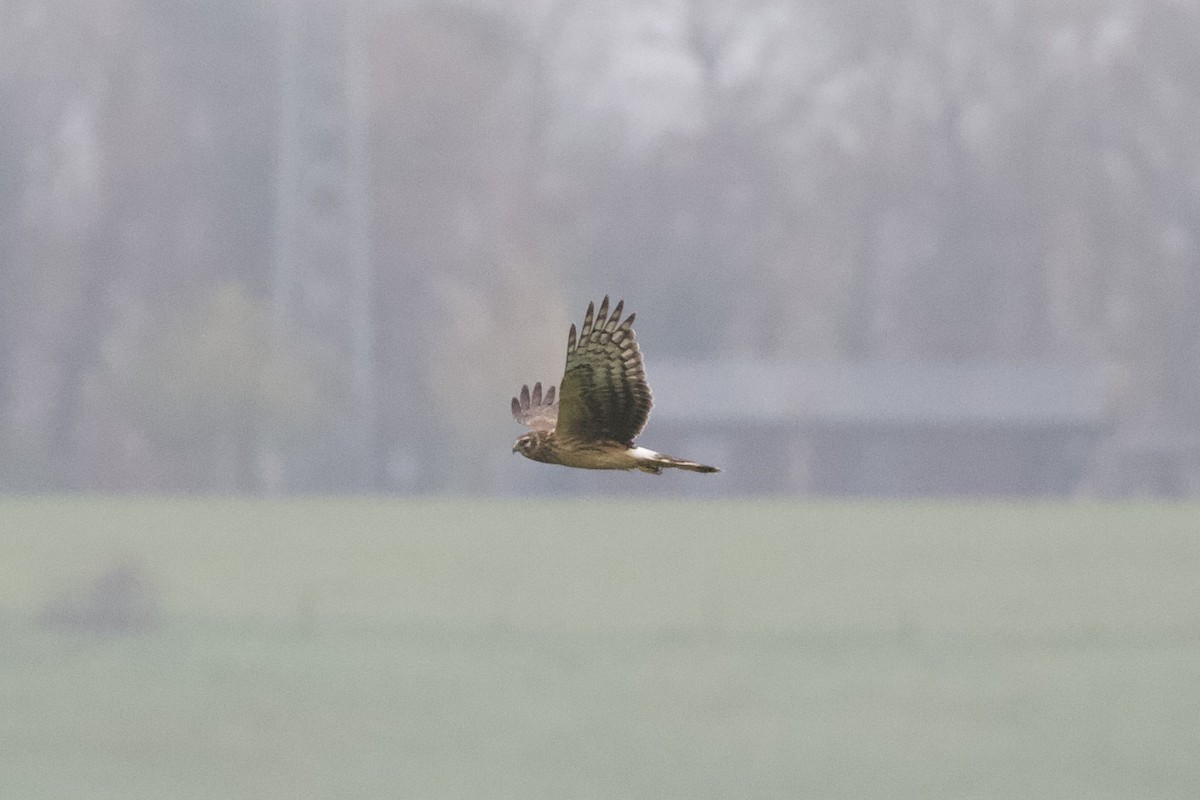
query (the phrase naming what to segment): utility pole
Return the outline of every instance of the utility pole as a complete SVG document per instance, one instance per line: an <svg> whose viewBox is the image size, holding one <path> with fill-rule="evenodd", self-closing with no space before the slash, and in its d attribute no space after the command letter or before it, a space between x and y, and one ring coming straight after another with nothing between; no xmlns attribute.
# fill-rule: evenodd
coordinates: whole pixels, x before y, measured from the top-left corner
<svg viewBox="0 0 1200 800"><path fill-rule="evenodd" d="M272 283L274 320L281 334L308 352L323 374L333 376L340 390L336 393L339 447L323 465L330 487L364 492L382 488L378 440L374 305L375 279L372 246L373 207L370 162L370 82L366 43L368 0L279 0L279 110L275 224Z"/></svg>
<svg viewBox="0 0 1200 800"><path fill-rule="evenodd" d="M276 144L275 200L276 204L272 248L272 305L275 324L283 335L290 334L292 297L295 281L295 249L300 200L299 182L300 172L299 120L300 110L298 63L300 59L299 26L297 0L281 0L279 10L278 53L279 109Z"/></svg>
<svg viewBox="0 0 1200 800"><path fill-rule="evenodd" d="M379 448L378 403L376 371L375 267L373 253L374 196L371 175L370 145L371 93L369 63L366 48L368 9L364 8L365 0L349 0L346 13L346 64L345 69L348 125L347 136L346 206L347 224L347 261L351 276L350 307L352 366L352 386L358 418L359 448L362 460L362 489L383 490L383 460Z"/></svg>

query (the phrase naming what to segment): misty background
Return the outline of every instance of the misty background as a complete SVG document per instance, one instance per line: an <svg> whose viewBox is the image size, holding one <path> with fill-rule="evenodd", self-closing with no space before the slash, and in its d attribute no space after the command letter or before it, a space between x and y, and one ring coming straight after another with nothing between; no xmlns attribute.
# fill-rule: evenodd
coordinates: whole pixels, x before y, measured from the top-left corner
<svg viewBox="0 0 1200 800"><path fill-rule="evenodd" d="M704 491L860 494L1051 494L1196 496L1200 491L1200 10L1198 2L735 1L353 2L238 0L7 0L0 5L0 489L7 491L508 493L534 491L685 491L675 477L560 475L512 455L508 400L524 382L558 382L568 324L606 293L638 312L638 330L657 403L644 444L727 468ZM886 479L904 471L955 475L1002 452L1007 464L967 481ZM793 400L813 385L828 386L821 400Z"/></svg>
<svg viewBox="0 0 1200 800"><path fill-rule="evenodd" d="M1200 0L550 0L506 3L279 0L0 0L0 797L309 798L854 798L1163 799L1200 798L1200 513L1200 450ZM570 324L607 293L633 311L656 404L640 445L723 468L719 475L596 472L541 465L514 454L509 399L527 382L558 383Z"/></svg>

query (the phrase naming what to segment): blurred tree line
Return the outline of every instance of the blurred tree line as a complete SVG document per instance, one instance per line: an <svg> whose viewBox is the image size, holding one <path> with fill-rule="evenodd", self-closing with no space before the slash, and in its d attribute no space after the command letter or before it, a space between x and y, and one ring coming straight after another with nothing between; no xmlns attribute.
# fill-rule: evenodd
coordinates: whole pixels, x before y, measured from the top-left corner
<svg viewBox="0 0 1200 800"><path fill-rule="evenodd" d="M503 488L508 396L523 381L556 379L567 312L608 291L648 309L638 328L657 354L799 358L1033 359L1102 365L1113 372L1113 418L1123 436L1192 434L1200 428L1200 139L1200 2L881 1L877 0L603 2L354 4L352 25L343 4L296 0L359 55L363 122L370 268L366 307L330 306L322 326L281 322L277 267L281 100L289 67L279 56L289 5L281 0L0 0L0 487L9 490L257 491L308 490L492 491ZM346 353L326 344L346 315L360 315L371 380L351 391ZM317 307L349 280L336 260L297 276L288 291Z"/></svg>

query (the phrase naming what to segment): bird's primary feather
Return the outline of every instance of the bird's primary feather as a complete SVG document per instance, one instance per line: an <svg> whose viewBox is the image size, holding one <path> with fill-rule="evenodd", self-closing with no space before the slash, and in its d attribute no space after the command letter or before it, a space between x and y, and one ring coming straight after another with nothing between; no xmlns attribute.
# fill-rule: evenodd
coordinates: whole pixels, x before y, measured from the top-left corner
<svg viewBox="0 0 1200 800"><path fill-rule="evenodd" d="M558 412L558 407L555 401L555 386L550 386L543 396L542 385L539 381L534 385L532 393L527 385L522 386L520 396L512 398L512 413L515 419L533 430L544 431L551 431L555 429Z"/></svg>
<svg viewBox="0 0 1200 800"><path fill-rule="evenodd" d="M573 327L569 338L564 375L560 385L558 422L555 430L559 437L580 441L611 440L629 445L645 426L652 406L652 397L646 379L642 357L632 327L635 314L622 321L623 300L609 314L609 299L606 295L597 313L590 303L577 337Z"/></svg>

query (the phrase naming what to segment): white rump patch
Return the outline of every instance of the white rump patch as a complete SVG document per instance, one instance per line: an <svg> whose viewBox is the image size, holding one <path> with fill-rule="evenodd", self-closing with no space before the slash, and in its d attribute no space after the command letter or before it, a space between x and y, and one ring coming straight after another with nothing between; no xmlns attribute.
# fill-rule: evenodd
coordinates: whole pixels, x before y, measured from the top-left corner
<svg viewBox="0 0 1200 800"><path fill-rule="evenodd" d="M629 449L628 453L636 458L647 460L654 460L661 457L659 453L644 447L639 446Z"/></svg>

